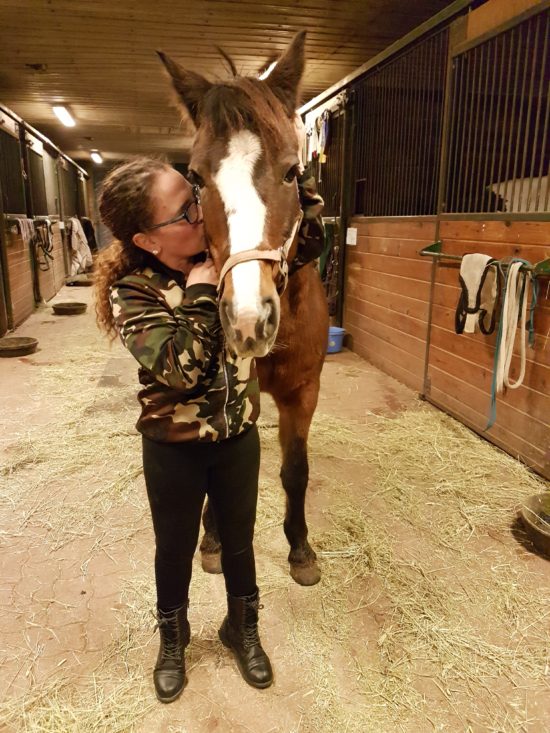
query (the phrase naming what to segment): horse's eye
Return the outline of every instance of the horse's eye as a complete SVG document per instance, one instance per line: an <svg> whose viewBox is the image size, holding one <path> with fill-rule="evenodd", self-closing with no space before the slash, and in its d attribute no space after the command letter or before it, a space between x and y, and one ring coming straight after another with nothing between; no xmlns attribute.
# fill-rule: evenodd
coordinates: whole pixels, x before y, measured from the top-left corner
<svg viewBox="0 0 550 733"><path fill-rule="evenodd" d="M296 178L298 174L298 167L297 165L293 165L287 172L285 176L284 177L284 182L287 183L292 183Z"/></svg>
<svg viewBox="0 0 550 733"><path fill-rule="evenodd" d="M197 172L192 169L189 169L188 174L188 179L191 184L199 187L200 188L204 188L205 186L204 180L202 178Z"/></svg>

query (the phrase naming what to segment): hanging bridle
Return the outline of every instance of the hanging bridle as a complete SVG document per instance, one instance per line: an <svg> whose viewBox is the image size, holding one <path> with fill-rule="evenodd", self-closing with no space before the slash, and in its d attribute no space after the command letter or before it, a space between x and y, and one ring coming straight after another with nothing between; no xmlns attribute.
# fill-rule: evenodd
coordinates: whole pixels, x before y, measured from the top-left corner
<svg viewBox="0 0 550 733"><path fill-rule="evenodd" d="M293 228L291 235L282 247L275 249L253 249L240 252L230 256L223 265L220 275L218 286L218 293L220 296L223 290L224 278L233 267L243 262L254 260L265 260L273 262L278 268L275 282L276 284L277 293L281 296L286 288L288 281L289 267L287 258L292 243L301 223L304 213L300 211Z"/></svg>

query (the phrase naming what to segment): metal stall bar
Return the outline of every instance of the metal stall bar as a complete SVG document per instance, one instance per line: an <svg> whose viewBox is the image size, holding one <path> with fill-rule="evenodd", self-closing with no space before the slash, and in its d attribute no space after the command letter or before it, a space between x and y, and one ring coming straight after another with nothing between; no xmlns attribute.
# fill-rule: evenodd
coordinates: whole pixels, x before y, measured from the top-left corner
<svg viewBox="0 0 550 733"><path fill-rule="evenodd" d="M395 133L395 116L394 112L395 96L394 73L395 63L390 63L384 71L384 75L385 81L384 85L387 91L386 102L386 121L385 125L386 131L386 150L389 151L389 162L392 170L394 170L397 150L397 139ZM381 206L386 215L391 215L395 199L391 185L387 185L387 181L388 159L386 159L386 168L384 177L386 181L383 191Z"/></svg>
<svg viewBox="0 0 550 733"><path fill-rule="evenodd" d="M513 132L516 116L517 82L519 78L519 67L521 43L521 33L518 39L518 47L516 52L514 45L514 33L508 35L510 42L510 49L508 55L508 65L506 73L506 86L504 94L504 116L502 124L502 132L501 136L503 143L500 153L495 195L495 211L497 210L499 198L502 198L503 211L507 198L508 180L516 174L510 171L510 160L513 136ZM502 166L504 158L504 140L508 138L508 148L504 173L506 184L502 189ZM513 90L509 129L507 125L507 115L509 104L508 100L512 77L513 79ZM514 56L516 57L515 71L513 78L512 76L512 67ZM519 137L519 130L521 114L517 115L518 135ZM504 57L501 61L504 68ZM495 129L495 137L499 131Z"/></svg>
<svg viewBox="0 0 550 733"><path fill-rule="evenodd" d="M456 140L460 140L457 133L466 129L468 75L467 70L468 64L467 59L460 59L459 64L461 85L460 86L460 98L463 103L460 117L455 120L454 132ZM466 134L462 134L461 145L457 147L457 152L456 165L454 171L458 173L456 181L456 186L455 197L453 203L453 211L460 211L460 200L462 181L462 174L464 163L464 153Z"/></svg>
<svg viewBox="0 0 550 733"><path fill-rule="evenodd" d="M470 174L470 178L467 185L471 202L469 209L476 208L477 202L474 195L476 184L476 180L479 181L478 146L478 132L480 125L481 94L484 63L485 57L484 51L486 47L482 46L478 49L477 59L478 63L473 81L475 86L477 81L477 92L473 92L475 101L475 120L473 128L472 155L472 162Z"/></svg>
<svg viewBox="0 0 550 733"><path fill-rule="evenodd" d="M489 184L490 182L487 177L489 168L489 152L491 144L491 134L494 138L493 127L493 112L495 108L493 74L493 72L497 65L498 53L498 47L496 43L491 43L488 48L485 95L485 102L483 118L486 122L485 131L486 132L483 144L484 156L483 172L480 176L481 183L480 202L482 211L490 211L491 205L491 192ZM488 105L488 115L485 113ZM489 86L489 80L491 80L491 84Z"/></svg>
<svg viewBox="0 0 550 733"><path fill-rule="evenodd" d="M497 130L499 129L502 101L503 97L502 92L504 76L504 60L507 54L506 47L506 42L507 36L503 35L500 39L501 53L499 65L500 69L498 87L498 91L496 99L495 129L493 135L493 140L491 161L490 174L489 180L492 184L495 180L494 176L496 161L496 147L498 136ZM496 195L493 212L497 210L497 196ZM510 59L513 57L510 53ZM499 40L497 36L497 44Z"/></svg>
<svg viewBox="0 0 550 733"><path fill-rule="evenodd" d="M360 87L361 108L360 112L361 116L356 116L356 134L359 138L361 142L363 153L363 159L361 172L364 178L361 212L363 215L367 215L367 203L370 199L369 192L372 185L372 176L369 165L372 159L371 150L372 150L371 141L374 131L374 125L370 123L368 109L372 115L372 94L369 102L369 91L367 83L363 82Z"/></svg>
<svg viewBox="0 0 550 733"><path fill-rule="evenodd" d="M414 89L415 70L410 53L402 57L402 62L405 69L404 80L405 93L404 96L404 133L403 137L404 141L404 158L407 162L405 176L402 214L409 216L413 213L412 202L412 181L414 170L414 112L413 114L415 100Z"/></svg>
<svg viewBox="0 0 550 733"><path fill-rule="evenodd" d="M449 190L448 179L449 155L452 129L451 120L455 118L452 113L456 107L456 83L453 88L453 76L456 82L456 66L451 57L451 35L447 29L446 62L444 67L443 96L443 106L441 120L441 145L440 152L436 214L435 237L439 238L441 222L440 214L445 204L445 198ZM433 257L430 274L430 289L428 303L428 311L426 329L426 342L424 356L424 365L421 397L427 400L429 393L429 359L431 344L431 338L434 302L435 283L438 265L438 259Z"/></svg>
<svg viewBox="0 0 550 733"><path fill-rule="evenodd" d="M427 174L425 181L425 192L426 200L425 213L435 213L435 209L434 192L436 184L436 175L430 175L432 169L434 148L437 144L437 118L433 122L429 117L426 127L426 134L427 134L425 155L430 164L430 170L426 170ZM437 106L436 101L438 96L439 78L437 65L441 58L440 48L441 46L441 32L432 38L434 50L430 62L428 86L428 98L429 106L434 110Z"/></svg>
<svg viewBox="0 0 550 733"><path fill-rule="evenodd" d="M439 240L419 251L419 256L428 256L436 259L440 261L445 260L459 262L463 260L463 255L454 255L441 252L443 242ZM531 272L534 276L541 277L550 277L550 257L531 265L523 265L518 269L525 272ZM505 269L509 266L506 260L499 260L494 263Z"/></svg>
<svg viewBox="0 0 550 733"><path fill-rule="evenodd" d="M518 119L516 140L513 167L511 173L512 184L509 210L516 213L515 189L519 171L519 155L522 147L521 141L526 142L526 133L528 125L528 120L525 121L525 131L522 138L522 104L524 99L528 73L528 54L530 49L531 39L531 24L529 23L527 27L527 36L524 48L523 74L520 97L520 108L518 111ZM504 195L506 201L508 198L508 184L510 180L510 174L507 177ZM499 184L501 180L499 166ZM510 138L513 132L510 129ZM522 26L518 30L522 32ZM520 55L518 48L518 56Z"/></svg>
<svg viewBox="0 0 550 733"><path fill-rule="evenodd" d="M469 199L469 193L468 184L470 177L470 168L474 163L473 137L474 133L474 95L475 83L478 65L478 48L476 47L473 52L473 56L471 59L471 65L469 69L468 80L467 103L469 110L468 120L465 127L466 134L465 155L465 160L463 157L461 168L465 166L462 190L462 204L459 211L466 212L472 208Z"/></svg>
<svg viewBox="0 0 550 733"><path fill-rule="evenodd" d="M418 205L419 177L422 165L421 132L424 113L423 97L424 67L424 59L425 49L427 44L425 42L412 49L410 56L410 62L418 69L415 78L416 87L414 97L414 111L413 115L414 121L414 160L415 162L411 179L411 203L412 209L411 214L416 214Z"/></svg>
<svg viewBox="0 0 550 733"><path fill-rule="evenodd" d="M531 121L531 113L533 101L533 95L535 79L535 74L539 42L539 33L541 16L539 15L532 20L535 26L535 40L532 48L531 67L531 72L528 96L528 103L526 119L526 133L525 137L527 142L527 134L529 130ZM520 181L518 201L521 209L524 182L526 174L527 150L527 144L525 144L522 157ZM533 153L536 145L536 135L533 141ZM528 205L524 207L528 212ZM529 197L531 189L529 187Z"/></svg>
<svg viewBox="0 0 550 733"><path fill-rule="evenodd" d="M434 212L430 205L430 197L429 193L433 176L433 167L431 155L431 150L434 131L434 113L437 109L436 100L434 90L436 83L436 65L439 60L435 52L437 47L437 36L432 36L426 46L424 84L424 110L422 154L423 160L421 182L421 205L417 210L419 215L426 215Z"/></svg>
<svg viewBox="0 0 550 733"><path fill-rule="evenodd" d="M444 178L440 178L440 190L444 181L445 189L439 191L439 199L442 203L443 211L455 211L455 201L457 177L453 175L453 171L457 170L458 158L458 148L455 131L460 119L463 95L458 93L462 79L460 59L448 59L448 81L450 85L446 103L447 113L444 117L445 138L441 150L441 164L440 175L443 174Z"/></svg>
<svg viewBox="0 0 550 733"><path fill-rule="evenodd" d="M550 81L546 91L546 106L545 119L542 139L544 144L547 144L548 138L548 130L550 115ZM543 209L547 212L549 208L550 186L550 171L547 171L547 190ZM544 147L539 168L539 185L537 191L537 203L540 195L540 187L544 165Z"/></svg>
<svg viewBox="0 0 550 733"><path fill-rule="evenodd" d="M387 197L388 187L386 183L387 173L387 169L385 163L388 152L391 157L391 141L389 136L389 132L390 113L389 109L391 90L387 84L389 66L386 66L381 72L379 78L383 89L382 98L382 114L381 119L382 139L377 158L378 163L379 181L378 190L380 194L377 204L378 211L385 215L385 207L387 203Z"/></svg>
<svg viewBox="0 0 550 733"><path fill-rule="evenodd" d="M534 135L530 167L530 189L528 199L528 209L530 208L531 200L531 196L533 192L533 183L535 168L536 151L538 147L539 133L539 129L541 118L543 93L544 73L541 72L538 92L537 96L538 100ZM542 167L544 163L544 149L547 138L543 135L540 148L541 165L537 183L537 193L533 203L533 208L536 212L538 209ZM543 33L543 47L542 56L543 60L547 57L548 45L549 26L550 16L546 15L546 27Z"/></svg>

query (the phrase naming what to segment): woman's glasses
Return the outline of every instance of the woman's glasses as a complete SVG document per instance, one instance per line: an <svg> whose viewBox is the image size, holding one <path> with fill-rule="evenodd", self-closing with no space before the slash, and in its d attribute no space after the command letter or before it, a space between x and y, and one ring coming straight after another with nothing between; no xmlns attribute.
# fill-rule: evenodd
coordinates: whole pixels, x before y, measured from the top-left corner
<svg viewBox="0 0 550 733"><path fill-rule="evenodd" d="M200 192L198 186L193 186L193 200L188 205L185 210L176 216L168 220L152 226L145 231L151 231L181 221L186 221L190 224L196 224L201 220L200 201Z"/></svg>

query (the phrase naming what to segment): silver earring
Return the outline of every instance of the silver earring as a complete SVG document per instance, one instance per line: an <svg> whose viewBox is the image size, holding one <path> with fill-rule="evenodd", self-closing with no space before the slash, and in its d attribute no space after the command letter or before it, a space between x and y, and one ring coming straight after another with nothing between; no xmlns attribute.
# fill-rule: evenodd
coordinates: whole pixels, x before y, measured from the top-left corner
<svg viewBox="0 0 550 733"><path fill-rule="evenodd" d="M159 254L159 250L157 249L153 249L155 250L152 250L153 255L157 256Z"/></svg>

